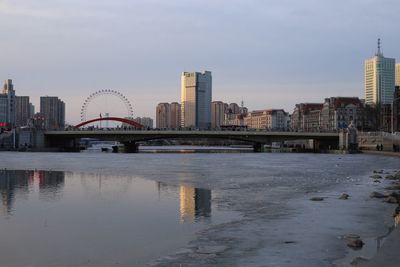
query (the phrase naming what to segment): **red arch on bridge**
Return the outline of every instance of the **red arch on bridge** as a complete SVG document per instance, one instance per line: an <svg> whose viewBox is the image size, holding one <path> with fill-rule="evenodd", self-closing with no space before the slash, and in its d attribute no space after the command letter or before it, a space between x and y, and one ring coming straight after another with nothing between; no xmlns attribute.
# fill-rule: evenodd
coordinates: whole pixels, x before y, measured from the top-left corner
<svg viewBox="0 0 400 267"><path fill-rule="evenodd" d="M82 122L74 126L75 128L79 128L83 126L94 122L101 121L107 121L105 120L112 121L116 121L128 124L136 128L143 128L144 126L140 124L133 120L124 118L112 117L100 117L102 118L98 118Z"/></svg>

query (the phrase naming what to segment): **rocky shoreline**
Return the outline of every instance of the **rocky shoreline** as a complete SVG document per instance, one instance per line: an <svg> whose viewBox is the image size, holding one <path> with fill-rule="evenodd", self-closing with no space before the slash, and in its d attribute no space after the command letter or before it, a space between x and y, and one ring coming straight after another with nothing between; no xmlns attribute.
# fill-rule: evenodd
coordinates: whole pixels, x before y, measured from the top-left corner
<svg viewBox="0 0 400 267"><path fill-rule="evenodd" d="M382 170L374 170L372 174L369 176L373 181L374 184L381 184L385 186L378 191L373 191L369 194L369 198L379 200L388 204L395 204L396 206L392 215L393 219L393 227L388 231L387 235L376 238L377 242L380 238L384 243L378 246L378 252L371 258L357 256L353 258L348 263L349 258L347 256L341 260L334 262L334 265L339 266L350 264L350 266L354 266L375 267L379 266L392 267L398 267L400 260L400 256L397 251L400 247L400 229L396 228L400 223L400 170L392 170L388 171ZM357 234L348 234L341 237L341 239L345 240L347 247L354 251L361 250L365 244L361 236ZM352 196L346 193L343 193L337 198L341 200L348 200ZM324 201L324 197L315 196L308 199L311 201ZM386 240L389 240L388 245L386 245Z"/></svg>
<svg viewBox="0 0 400 267"><path fill-rule="evenodd" d="M393 267L398 266L398 262L400 261L400 257L397 253L398 249L400 246L400 231L396 228L400 223L400 170L384 171L386 170L374 170L370 177L374 183L378 184L389 183L389 185L386 185L378 191L372 191L369 196L369 198L389 204L396 205L394 209L393 218L394 219L393 226L386 235L376 238L377 241L382 239L383 243L378 242L378 252L373 257L369 259L365 257L357 256L350 259L349 266L357 266L374 267L378 266ZM354 234L349 234L343 237L350 249L356 251L362 249L365 243L361 236ZM351 196L345 193L343 193L338 199L346 200ZM337 266L341 266L346 263L342 261L340 264L336 263ZM389 245L386 245L386 240L388 240ZM314 197L313 199L309 199L315 201Z"/></svg>
<svg viewBox="0 0 400 267"><path fill-rule="evenodd" d="M392 267L398 266L400 260L400 256L398 253L398 249L400 246L400 233L398 228L396 228L400 223L400 170L389 171L379 170L374 170L370 178L374 179L374 183L382 183L383 180L390 183L390 186L385 186L381 192L376 191L370 192L370 198L377 199L389 204L395 204L393 216L394 221L393 232L391 231L387 241L388 245L385 242L376 255L371 259L367 259L362 257L357 257L352 260L350 264L354 266L379 266ZM361 249L364 243L359 236L354 236L348 240L348 246L354 249Z"/></svg>

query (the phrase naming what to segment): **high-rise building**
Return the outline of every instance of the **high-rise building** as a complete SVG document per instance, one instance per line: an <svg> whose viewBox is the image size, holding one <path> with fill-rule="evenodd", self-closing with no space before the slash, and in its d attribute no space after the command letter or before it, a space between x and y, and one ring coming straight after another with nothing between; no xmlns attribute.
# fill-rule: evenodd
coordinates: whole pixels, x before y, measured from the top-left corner
<svg viewBox="0 0 400 267"><path fill-rule="evenodd" d="M156 128L169 128L170 124L170 104L168 103L159 103L156 108Z"/></svg>
<svg viewBox="0 0 400 267"><path fill-rule="evenodd" d="M175 129L180 127L181 121L181 106L180 104L176 102L171 102L173 103L160 103L157 105L156 112L156 127L159 128L164 128Z"/></svg>
<svg viewBox="0 0 400 267"><path fill-rule="evenodd" d="M8 112L9 110L8 105L9 107L8 95L2 94L0 94L0 128L6 127L10 126Z"/></svg>
<svg viewBox="0 0 400 267"><path fill-rule="evenodd" d="M183 72L181 76L181 126L187 128L196 128L207 129L211 127L211 110L212 88L212 79L211 72L205 71L204 73L196 72Z"/></svg>
<svg viewBox="0 0 400 267"><path fill-rule="evenodd" d="M180 128L181 124L181 104L180 104L176 102L172 102L170 105L170 124L169 128Z"/></svg>
<svg viewBox="0 0 400 267"><path fill-rule="evenodd" d="M34 112L32 112L33 106L29 101L29 96L16 96L15 100L15 108L16 112L15 127L27 126L29 119L33 118Z"/></svg>
<svg viewBox="0 0 400 267"><path fill-rule="evenodd" d="M392 123L392 127L391 131L394 132L399 132L400 130L400 86L396 86L394 96L394 100L392 114L392 120L391 125Z"/></svg>
<svg viewBox="0 0 400 267"><path fill-rule="evenodd" d="M221 101L213 101L211 105L211 128L215 129L216 128L221 127L219 126L224 125L225 116L225 112L226 104Z"/></svg>
<svg viewBox="0 0 400 267"><path fill-rule="evenodd" d="M65 126L65 103L62 101L57 97L47 96L43 96L45 97L40 97L40 113L44 118L44 125L45 129L53 130L58 129L63 129Z"/></svg>
<svg viewBox="0 0 400 267"><path fill-rule="evenodd" d="M364 71L365 69L365 98L367 104L379 104L383 105L388 104L392 104L395 87L395 58L385 58L381 50L380 43L380 39L378 39L378 48L377 52L374 57L369 59L365 60Z"/></svg>
<svg viewBox="0 0 400 267"><path fill-rule="evenodd" d="M6 94L11 91L15 91L14 88L14 86L12 82L12 79L8 79L4 81L3 90L3 92L1 93Z"/></svg>
<svg viewBox="0 0 400 267"><path fill-rule="evenodd" d="M0 123L1 127L8 126L6 127L11 127L15 125L15 92L13 84L11 79L9 79L4 81L4 84L2 94L0 94Z"/></svg>
<svg viewBox="0 0 400 267"><path fill-rule="evenodd" d="M395 66L395 84L396 86L400 86L400 63L397 63Z"/></svg>
<svg viewBox="0 0 400 267"><path fill-rule="evenodd" d="M29 107L31 116L32 119L35 113L35 106L31 103L29 103Z"/></svg>

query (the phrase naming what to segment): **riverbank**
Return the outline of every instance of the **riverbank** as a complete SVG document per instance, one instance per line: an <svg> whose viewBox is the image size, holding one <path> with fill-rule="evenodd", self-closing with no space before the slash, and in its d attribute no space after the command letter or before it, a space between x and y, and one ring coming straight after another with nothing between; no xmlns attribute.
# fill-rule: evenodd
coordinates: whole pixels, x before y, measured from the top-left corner
<svg viewBox="0 0 400 267"><path fill-rule="evenodd" d="M359 264L362 267L398 267L400 262L400 256L399 252L400 246L400 229L396 228L387 239L380 250L378 254L370 260L364 263Z"/></svg>
<svg viewBox="0 0 400 267"><path fill-rule="evenodd" d="M385 156L396 157L400 157L400 153L398 152L383 151L367 150L362 150L362 153L366 154L377 155Z"/></svg>
<svg viewBox="0 0 400 267"><path fill-rule="evenodd" d="M360 264L353 264L355 265L365 267L375 267L380 266L391 267L395 267L399 266L400 260L399 247L400 249L400 230L398 226L389 234L384 243L375 256L369 260L359 259L354 262ZM391 186L384 188L388 191L392 193L385 193L395 197L391 199L395 202L393 203L398 205L393 214L395 227L400 224L400 214L399 216L400 208L400 196L399 198L400 192L398 191L400 188L400 172L397 172L392 175L387 175L385 179L389 178L389 180L394 180ZM369 155L370 154L395 157L400 157L399 153L392 152L370 151Z"/></svg>

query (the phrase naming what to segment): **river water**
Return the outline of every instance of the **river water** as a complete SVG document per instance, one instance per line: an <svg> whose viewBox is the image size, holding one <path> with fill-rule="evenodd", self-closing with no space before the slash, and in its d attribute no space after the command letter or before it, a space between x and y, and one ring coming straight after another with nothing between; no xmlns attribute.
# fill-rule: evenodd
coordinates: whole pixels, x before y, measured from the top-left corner
<svg viewBox="0 0 400 267"><path fill-rule="evenodd" d="M0 154L0 226L0 266L147 266L248 266L347 266L352 258L359 256L368 258L374 255L394 224L390 215L395 207L369 197L370 191L381 191L391 182L383 180L377 184L369 177L374 170L393 171L400 168L400 159L368 155L292 154L282 153L151 153L125 154L99 153L23 153L5 152ZM343 235L358 234L367 243L361 251L348 250ZM343 191L351 195L347 201L337 199ZM310 201L310 197L324 197L323 202Z"/></svg>

